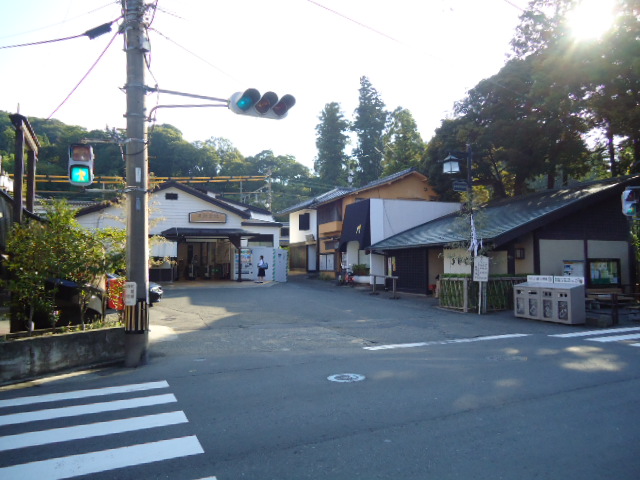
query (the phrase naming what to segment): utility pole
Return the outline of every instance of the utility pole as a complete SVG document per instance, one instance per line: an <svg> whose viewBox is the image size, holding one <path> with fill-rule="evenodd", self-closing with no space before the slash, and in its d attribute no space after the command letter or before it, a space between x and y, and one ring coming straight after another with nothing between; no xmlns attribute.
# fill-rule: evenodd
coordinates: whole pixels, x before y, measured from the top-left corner
<svg viewBox="0 0 640 480"><path fill-rule="evenodd" d="M125 90L127 102L126 118L127 128L125 146L126 186L128 210L127 229L127 279L136 284L135 303L130 299L125 306L125 367L136 367L147 362L148 335L149 330L148 287L148 160L145 99L146 90L144 76L145 68L144 56L148 46L143 21L145 6L143 0L123 0L125 13L124 28L127 71Z"/></svg>

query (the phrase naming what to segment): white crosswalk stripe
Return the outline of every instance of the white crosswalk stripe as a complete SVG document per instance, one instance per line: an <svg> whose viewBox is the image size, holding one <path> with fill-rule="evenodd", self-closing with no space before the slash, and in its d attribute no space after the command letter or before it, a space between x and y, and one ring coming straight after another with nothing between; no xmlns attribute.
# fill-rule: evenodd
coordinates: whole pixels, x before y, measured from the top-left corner
<svg viewBox="0 0 640 480"><path fill-rule="evenodd" d="M169 388L168 382L151 382L140 384L60 393L0 400L0 479L4 480L36 478L40 480L55 480L99 473L116 469L180 458L205 453L199 441L194 435L165 439L149 436L149 442L127 445L127 437L122 433L159 431L163 428L189 423L183 411L170 411L145 415L132 413L138 408L158 408L169 407L177 402L174 394L166 393L144 396L148 392ZM53 458L38 458L34 461L26 462L14 459L23 448L51 446L47 451L61 452L61 456ZM80 445L84 446L89 439L112 436L121 444L114 448L83 453L81 448L74 453L74 448ZM59 427L59 419L67 419L81 416L78 421L83 424ZM80 405L57 406L50 404L58 402L77 402L90 402ZM133 395L133 398L109 400L110 395ZM37 428L47 423L58 428ZM107 401L89 403L95 398L103 398ZM107 415L107 421L98 421L100 415ZM48 405L53 408L31 409ZM140 434L135 436L139 443ZM84 447L84 452L90 448Z"/></svg>
<svg viewBox="0 0 640 480"><path fill-rule="evenodd" d="M439 345L444 345L464 343L470 343L494 340L498 340L516 338L530 336L527 334L506 334L504 335L498 335L456 339L445 340L414 343L396 344L381 345L375 346L363 347L364 350L375 351L381 350L402 349L428 346Z"/></svg>
<svg viewBox="0 0 640 480"><path fill-rule="evenodd" d="M567 333L561 334L549 335L550 337L563 338L583 338L587 341L603 343L624 342L640 339L640 327L624 327L605 330L593 330ZM632 343L631 346L640 347L640 343Z"/></svg>

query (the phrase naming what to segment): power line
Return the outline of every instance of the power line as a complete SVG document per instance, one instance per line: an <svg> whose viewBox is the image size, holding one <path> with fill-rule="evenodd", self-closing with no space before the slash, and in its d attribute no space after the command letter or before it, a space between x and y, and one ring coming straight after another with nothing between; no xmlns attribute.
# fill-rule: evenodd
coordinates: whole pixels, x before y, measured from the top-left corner
<svg viewBox="0 0 640 480"><path fill-rule="evenodd" d="M108 33L111 29L111 25L120 19L121 17L117 19L110 22L105 23L99 26L89 30L85 31L84 33L66 37L35 42L20 44L1 46L0 45L0 49L16 48L46 44L59 42L79 38L85 36L89 37L89 39L93 39L103 34Z"/></svg>
<svg viewBox="0 0 640 480"><path fill-rule="evenodd" d="M53 24L47 25L27 31L2 36L0 39L4 39L27 34L43 30L60 25L79 18L96 12L110 6L114 4L119 4L121 0L113 0L107 4L84 13L76 16Z"/></svg>
<svg viewBox="0 0 640 480"><path fill-rule="evenodd" d="M211 63L207 60L186 48L164 34L158 30L154 28L149 28L150 31L153 31L168 41L172 43L186 52L215 69L224 75L235 81L239 83L243 83L242 81L227 72L223 70L219 67Z"/></svg>
<svg viewBox="0 0 640 480"><path fill-rule="evenodd" d="M93 64L71 91L65 98L47 118L48 121L67 101L76 90L87 77L90 74L109 48L119 33L119 31L116 31L107 45Z"/></svg>

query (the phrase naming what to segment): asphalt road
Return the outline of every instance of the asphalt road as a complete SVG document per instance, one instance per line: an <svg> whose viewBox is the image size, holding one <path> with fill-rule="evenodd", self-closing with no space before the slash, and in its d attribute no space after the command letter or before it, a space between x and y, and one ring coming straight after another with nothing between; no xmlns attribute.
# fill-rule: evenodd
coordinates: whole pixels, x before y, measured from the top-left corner
<svg viewBox="0 0 640 480"><path fill-rule="evenodd" d="M517 319L509 312L481 316L440 310L433 299L405 295L399 300L391 300L386 292L374 298L365 291L296 276L285 284L177 284L166 286L164 300L152 308L150 363L137 369L108 368L0 389L0 479L49 478L218 480L245 479L637 479L640 466L638 393L639 389L640 324L602 330Z"/></svg>

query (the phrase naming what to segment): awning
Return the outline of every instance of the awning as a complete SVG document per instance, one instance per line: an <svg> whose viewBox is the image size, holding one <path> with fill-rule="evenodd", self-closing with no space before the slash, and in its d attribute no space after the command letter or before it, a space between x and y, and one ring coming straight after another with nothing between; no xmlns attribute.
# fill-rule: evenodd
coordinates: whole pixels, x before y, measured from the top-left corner
<svg viewBox="0 0 640 480"><path fill-rule="evenodd" d="M371 242L370 229L370 202L368 199L356 202L346 207L342 231L340 238L340 251L346 251L346 245L351 241L357 241L359 245L359 249L370 246Z"/></svg>
<svg viewBox="0 0 640 480"><path fill-rule="evenodd" d="M240 229L233 229L213 228L209 229L205 228L188 228L174 227L161 232L161 235L170 240L180 241L184 241L190 238L212 238L226 238L237 248L241 248L241 238L259 237L261 234Z"/></svg>
<svg viewBox="0 0 640 480"><path fill-rule="evenodd" d="M260 235L259 233L251 232L241 229L207 228L186 228L174 227L161 232L161 235L168 239L175 240L181 240L190 237L226 238L239 236L246 237L251 237Z"/></svg>

